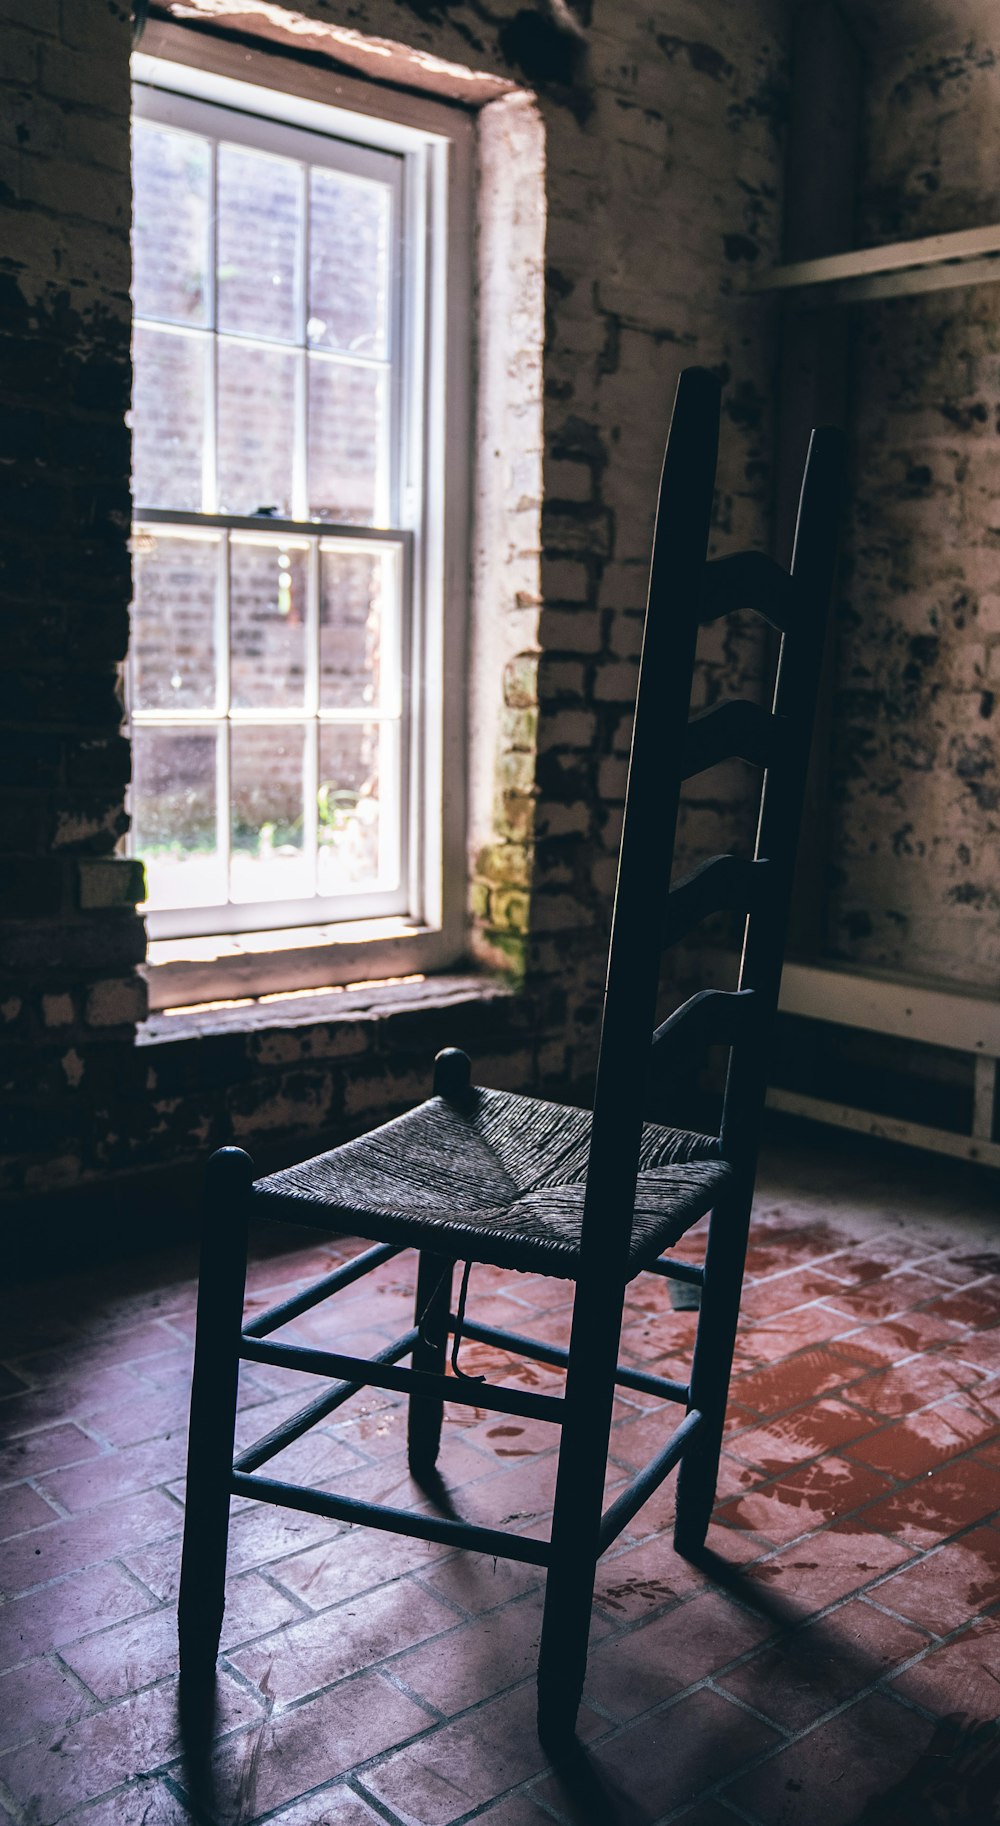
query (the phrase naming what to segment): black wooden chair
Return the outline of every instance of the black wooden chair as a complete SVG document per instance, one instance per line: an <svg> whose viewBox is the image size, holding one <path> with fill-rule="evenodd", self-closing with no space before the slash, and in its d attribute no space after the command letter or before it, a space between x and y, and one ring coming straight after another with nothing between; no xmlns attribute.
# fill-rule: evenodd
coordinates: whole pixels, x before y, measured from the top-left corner
<svg viewBox="0 0 1000 1826"><path fill-rule="evenodd" d="M841 436L832 430L814 432L805 473L791 573L757 552L706 561L718 437L719 385L708 371L691 369L680 377L662 475L593 1113L472 1085L467 1056L451 1049L437 1056L433 1096L411 1112L346 1145L253 1183L252 1161L238 1148L221 1149L210 1161L197 1326L179 1625L182 1674L190 1683L214 1668L223 1614L229 1504L232 1494L545 1566L547 1583L539 1666L539 1732L551 1744L572 1733L583 1683L596 1562L673 1467L680 1464L674 1544L689 1556L703 1544L713 1504L756 1166L756 1154L833 563L841 481ZM410 1469L425 1481L436 1463L445 1400L562 1426L551 1535L547 1541L438 1514L412 1513L276 1481L259 1472L266 1461L366 1385L407 1393ZM419 1250L414 1326L373 1360L274 1341L269 1334L408 1246ZM763 770L755 857L718 856L670 890L674 832L681 781L735 754ZM377 1244L302 1293L242 1325L247 1223L254 1214L366 1237ZM782 634L772 712L752 701L727 701L688 721L698 622L750 606ZM452 1313L453 1268L461 1261L554 1275L576 1282L568 1352L464 1319L464 1292ZM624 1291L641 1271L697 1285L702 1299L689 1387L617 1364ZM747 916L738 990L701 992L655 1027L662 948L720 908ZM643 1122L652 1077L714 1043L730 1049L723 1118L717 1139ZM239 1361L285 1366L332 1379L326 1391L232 1463ZM654 1458L601 1513L615 1385L681 1405L684 1415ZM446 1377L447 1338L466 1335L566 1370L564 1396ZM705 1213L711 1215L704 1269L664 1254Z"/></svg>

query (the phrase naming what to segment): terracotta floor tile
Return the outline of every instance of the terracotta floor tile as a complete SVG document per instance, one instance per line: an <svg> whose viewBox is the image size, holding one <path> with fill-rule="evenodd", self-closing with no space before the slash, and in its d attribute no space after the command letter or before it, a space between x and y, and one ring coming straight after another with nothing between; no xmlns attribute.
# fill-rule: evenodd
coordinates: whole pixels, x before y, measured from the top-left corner
<svg viewBox="0 0 1000 1826"><path fill-rule="evenodd" d="M77 1426L69 1424L52 1426L10 1441L0 1452L0 1484L5 1484L50 1471L57 1467L72 1465L82 1460L91 1459L101 1451L101 1447Z"/></svg>
<svg viewBox="0 0 1000 1826"><path fill-rule="evenodd" d="M830 1273L818 1268L797 1269L750 1283L745 1287L741 1303L741 1311L745 1319L754 1320L790 1311L809 1302L823 1298L824 1294L842 1290L842 1282Z"/></svg>
<svg viewBox="0 0 1000 1826"><path fill-rule="evenodd" d="M9 1441L40 1428L56 1423L78 1420L88 1423L90 1414L107 1405L135 1406L150 1392L147 1383L132 1368L111 1364L86 1376L74 1377L71 1384L59 1383L10 1394L3 1400L0 1412L4 1437Z"/></svg>
<svg viewBox="0 0 1000 1826"><path fill-rule="evenodd" d="M595 1748L591 1756L592 1775L588 1793L575 1795L554 1775L538 1786L538 1796L576 1826L593 1826L597 1796L605 1803L596 1817L629 1826L657 1820L665 1813L695 1799L703 1791L774 1744L778 1736L767 1724L708 1689L701 1689L654 1715L644 1717Z"/></svg>
<svg viewBox="0 0 1000 1826"><path fill-rule="evenodd" d="M968 1334L950 1347L949 1355L989 1375L996 1375L1000 1370L1000 1325Z"/></svg>
<svg viewBox="0 0 1000 1826"><path fill-rule="evenodd" d="M40 1474L38 1481L45 1494L64 1509L77 1514L118 1499L128 1498L165 1484L183 1475L186 1461L186 1439L183 1433L176 1433L168 1439L156 1439L112 1453L106 1453L66 1470Z"/></svg>
<svg viewBox="0 0 1000 1826"><path fill-rule="evenodd" d="M752 1648L772 1632L770 1624L720 1593L707 1592L602 1644L591 1654L584 1691L587 1699L620 1723L655 1707L687 1687L711 1675Z"/></svg>
<svg viewBox="0 0 1000 1826"><path fill-rule="evenodd" d="M961 1284L980 1279L985 1275L1000 1273L1000 1254L993 1250L961 1248L934 1257L934 1271L940 1274L945 1281Z"/></svg>
<svg viewBox="0 0 1000 1826"><path fill-rule="evenodd" d="M738 1401L765 1416L777 1414L852 1381L861 1373L861 1368L852 1364L847 1349L834 1350L829 1345L816 1345L747 1375L738 1376L733 1385L734 1395Z"/></svg>
<svg viewBox="0 0 1000 1826"><path fill-rule="evenodd" d="M451 1608L408 1579L403 1579L352 1598L333 1610L288 1625L249 1647L230 1652L229 1661L267 1698L282 1707L371 1666L431 1636L454 1629L457 1621Z"/></svg>
<svg viewBox="0 0 1000 1826"><path fill-rule="evenodd" d="M761 1602L766 1614L770 1613L771 1600L774 1595L800 1619L858 1591L909 1557L908 1549L881 1536L857 1531L851 1523L839 1523L747 1569L743 1589L750 1601L755 1586L762 1593Z"/></svg>
<svg viewBox="0 0 1000 1826"><path fill-rule="evenodd" d="M38 1659L27 1663L12 1672L0 1675L0 1752L72 1723L86 1713L95 1709L95 1699L52 1659Z"/></svg>
<svg viewBox="0 0 1000 1826"><path fill-rule="evenodd" d="M509 1797L475 1816L477 1826L551 1826L552 1815L535 1805L530 1791Z"/></svg>
<svg viewBox="0 0 1000 1826"><path fill-rule="evenodd" d="M947 1634L1000 1603L1000 1529L980 1527L933 1551L915 1565L896 1574L873 1591L873 1600L937 1633Z"/></svg>
<svg viewBox="0 0 1000 1826"><path fill-rule="evenodd" d="M154 1608L155 1600L115 1564L103 1564L0 1606L0 1665L11 1667L33 1656L72 1642L90 1632L135 1616Z"/></svg>
<svg viewBox="0 0 1000 1826"><path fill-rule="evenodd" d="M927 1547L997 1513L1000 1509L1000 1472L973 1459L962 1459L928 1472L916 1482L885 1498L863 1511L860 1519L869 1527L880 1530L916 1547Z"/></svg>
<svg viewBox="0 0 1000 1826"><path fill-rule="evenodd" d="M824 1262L824 1271L841 1282L851 1285L862 1285L878 1280L927 1253L925 1245L900 1233L883 1236L869 1243L859 1243Z"/></svg>
<svg viewBox="0 0 1000 1826"><path fill-rule="evenodd" d="M7 1486L0 1494L0 1541L58 1519L58 1511L26 1482Z"/></svg>
<svg viewBox="0 0 1000 1826"><path fill-rule="evenodd" d="M385 1826L381 1818L351 1789L342 1784L326 1788L271 1815L268 1826Z"/></svg>
<svg viewBox="0 0 1000 1826"><path fill-rule="evenodd" d="M200 1826L191 1810L158 1778L141 1778L118 1790L106 1800L86 1807L85 1811L72 1815L72 1826Z"/></svg>
<svg viewBox="0 0 1000 1826"><path fill-rule="evenodd" d="M703 1588L708 1582L704 1574L674 1552L669 1539L655 1536L598 1563L594 1602L615 1621L630 1621L661 1609L694 1590Z"/></svg>
<svg viewBox="0 0 1000 1826"><path fill-rule="evenodd" d="M724 1795L767 1826L863 1826L885 1820L886 1826L906 1817L925 1826L920 1814L898 1815L882 1809L874 1797L891 1792L913 1767L933 1735L933 1726L919 1715L879 1695L860 1701L727 1786Z"/></svg>
<svg viewBox="0 0 1000 1826"><path fill-rule="evenodd" d="M852 1331L836 1340L831 1347L835 1351L845 1351L854 1362L868 1363L873 1367L890 1367L934 1345L947 1343L955 1337L953 1324L924 1311L917 1310Z"/></svg>
<svg viewBox="0 0 1000 1826"><path fill-rule="evenodd" d="M57 1521L16 1537L0 1546L0 1589L11 1597L62 1574L82 1570L91 1565L155 1540L176 1534L182 1519L177 1506L158 1490L115 1502L68 1520Z"/></svg>
<svg viewBox="0 0 1000 1826"><path fill-rule="evenodd" d="M429 1714L376 1674L367 1674L338 1686L301 1705L273 1714L249 1730L231 1735L220 1743L215 1754L210 1793L199 1796L214 1826L237 1826L298 1799L313 1789L330 1783L360 1761L387 1751L428 1728ZM183 1782L183 1770L178 1767L174 1775Z"/></svg>
<svg viewBox="0 0 1000 1826"><path fill-rule="evenodd" d="M545 1576L540 1568L527 1564L464 1551L441 1560L416 1575L423 1586L472 1615L481 1615L539 1587Z"/></svg>
<svg viewBox="0 0 1000 1826"><path fill-rule="evenodd" d="M924 1273L904 1269L897 1273L826 1298L824 1303L859 1324L864 1319L879 1320L903 1313L926 1302L935 1302L935 1296L940 1297L940 1285ZM938 1313L938 1304L932 1304L928 1309Z"/></svg>
<svg viewBox="0 0 1000 1826"><path fill-rule="evenodd" d="M874 1467L901 1481L906 1481L968 1450L1000 1432L1000 1423L958 1400L950 1400L918 1413L911 1413L907 1418L853 1443L849 1448L850 1456Z"/></svg>
<svg viewBox="0 0 1000 1826"><path fill-rule="evenodd" d="M960 1714L967 1719L995 1720L1000 1710L1000 1618L989 1618L975 1622L951 1641L931 1649L922 1660L896 1677L892 1687L936 1714Z"/></svg>
<svg viewBox="0 0 1000 1826"><path fill-rule="evenodd" d="M176 1608L171 1605L61 1648L61 1657L102 1702L115 1699L176 1673L178 1661ZM221 1645L224 1652L301 1617L301 1608L253 1572L229 1580Z"/></svg>
<svg viewBox="0 0 1000 1826"><path fill-rule="evenodd" d="M449 1551L435 1544L364 1528L357 1528L342 1532L321 1545L287 1557L276 1557L268 1566L268 1576L311 1609L319 1611L412 1571L425 1571Z"/></svg>
<svg viewBox="0 0 1000 1826"><path fill-rule="evenodd" d="M431 1706L450 1717L535 1675L542 1618L542 1595L540 1591L462 1624L452 1615L450 1632L392 1659L391 1674ZM592 1644L607 1634L609 1625L596 1614L591 1629Z"/></svg>
<svg viewBox="0 0 1000 1826"><path fill-rule="evenodd" d="M727 1452L768 1473L777 1474L821 1453L838 1452L854 1440L872 1431L874 1422L842 1400L823 1399L813 1401L755 1430L735 1436L727 1444Z"/></svg>
<svg viewBox="0 0 1000 1826"><path fill-rule="evenodd" d="M980 1380L980 1373L972 1367L950 1361L940 1351L914 1358L894 1368L873 1372L852 1384L850 1394L852 1402L872 1413L888 1417L911 1413L951 1393L972 1387Z"/></svg>
<svg viewBox="0 0 1000 1826"><path fill-rule="evenodd" d="M533 1682L475 1709L463 1717L391 1755L360 1777L362 1787L408 1826L444 1826L545 1769L548 1760L539 1743L535 1726L536 1694ZM585 1709L580 1717L584 1735L594 1726Z"/></svg>
<svg viewBox="0 0 1000 1826"><path fill-rule="evenodd" d="M928 1310L961 1326L976 1329L993 1327L1000 1323L1000 1275L995 1275L983 1283L963 1288L939 1297L930 1304Z"/></svg>
<svg viewBox="0 0 1000 1826"><path fill-rule="evenodd" d="M92 1714L67 1728L58 1728L31 1745L11 1752L0 1764L0 1776L25 1811L31 1826L49 1826L78 1804L103 1795L135 1776L152 1773L178 1754L181 1748L175 1683L154 1686L119 1705ZM228 1730L259 1715L259 1708L250 1695L228 1679L220 1684L220 1724Z"/></svg>
<svg viewBox="0 0 1000 1826"><path fill-rule="evenodd" d="M849 1327L844 1315L823 1302L801 1307L792 1312L775 1314L749 1325L741 1327L740 1340L743 1358L754 1368L776 1362L796 1350L821 1343Z"/></svg>
<svg viewBox="0 0 1000 1826"><path fill-rule="evenodd" d="M891 1488L887 1480L874 1471L864 1470L842 1457L825 1457L716 1509L716 1520L726 1526L755 1532L777 1543L788 1541L822 1524L850 1514Z"/></svg>
<svg viewBox="0 0 1000 1826"><path fill-rule="evenodd" d="M799 1731L869 1686L895 1666L927 1647L926 1633L887 1617L865 1601L851 1599L822 1619L785 1633L777 1642L765 1646L740 1667L716 1676L717 1684L785 1729Z"/></svg>

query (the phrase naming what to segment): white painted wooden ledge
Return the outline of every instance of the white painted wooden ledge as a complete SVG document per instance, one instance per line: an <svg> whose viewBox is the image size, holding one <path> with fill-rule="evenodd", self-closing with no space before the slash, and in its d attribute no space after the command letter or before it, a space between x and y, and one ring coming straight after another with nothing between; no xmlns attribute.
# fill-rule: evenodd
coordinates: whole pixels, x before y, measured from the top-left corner
<svg viewBox="0 0 1000 1826"><path fill-rule="evenodd" d="M973 1121L969 1135L862 1110L841 1103L777 1087L768 1091L768 1107L847 1129L1000 1168L1000 1142L994 1135L1000 1031L1000 997L951 985L937 985L896 977L788 962L784 968L779 1004L782 1013L889 1035L970 1054L974 1061Z"/></svg>
<svg viewBox="0 0 1000 1826"><path fill-rule="evenodd" d="M750 289L756 292L796 291L807 295L801 300L816 305L900 296L1000 281L1000 223L780 265L750 277Z"/></svg>

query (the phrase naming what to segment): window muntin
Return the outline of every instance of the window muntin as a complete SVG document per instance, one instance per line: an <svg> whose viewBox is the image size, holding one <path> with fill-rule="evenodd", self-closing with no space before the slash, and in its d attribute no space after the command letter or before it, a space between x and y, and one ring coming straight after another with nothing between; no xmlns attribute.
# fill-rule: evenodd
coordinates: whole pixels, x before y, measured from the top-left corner
<svg viewBox="0 0 1000 1826"><path fill-rule="evenodd" d="M159 936L241 930L400 912L411 909L411 633L414 529L402 520L421 503L411 466L417 393L421 382L419 337L404 346L407 204L406 157L142 86L136 104L134 489L136 591L128 686L134 757L132 850L148 865L150 931Z"/></svg>

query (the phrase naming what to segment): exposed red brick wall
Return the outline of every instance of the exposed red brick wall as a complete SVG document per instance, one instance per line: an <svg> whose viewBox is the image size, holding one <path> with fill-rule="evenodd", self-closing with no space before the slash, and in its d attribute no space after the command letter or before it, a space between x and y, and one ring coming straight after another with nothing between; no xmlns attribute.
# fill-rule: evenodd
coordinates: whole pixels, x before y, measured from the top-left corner
<svg viewBox="0 0 1000 1826"><path fill-rule="evenodd" d="M484 1073L559 1090L581 1082L593 1063L656 482L676 374L689 361L714 364L727 378L718 528L719 544L767 543L773 363L771 306L745 298L742 277L778 248L785 57L777 0L723 0L662 15L635 0L597 0L581 44L538 13L503 0L490 25L461 4L432 22L427 9L369 0L350 9L350 26L498 75L537 93L546 133L547 188L541 589L532 638L502 676L496 841L478 848L473 882L480 931L506 945L525 976L525 994L492 1010L483 1030ZM414 1094L418 1078L388 1064L395 1034L406 1057L426 1057L455 1034L455 1016L427 1011L369 1030L348 1054L305 1027L227 1034L136 1047L134 1029L145 1013L135 868L117 855L130 762L116 683L129 629L129 313L128 10L123 0L0 0L4 42L0 107L2 410L6 694L0 736L4 809L3 1012L6 1109L0 1185L37 1192L112 1177L133 1164L191 1158L212 1142L260 1127L274 1152L319 1145L340 1128L360 1126ZM739 780L690 795L683 819L686 857L731 840L745 809ZM708 639L698 687L706 703L726 683L756 689L759 648L741 629ZM305 12L346 21L348 9L316 0Z"/></svg>

